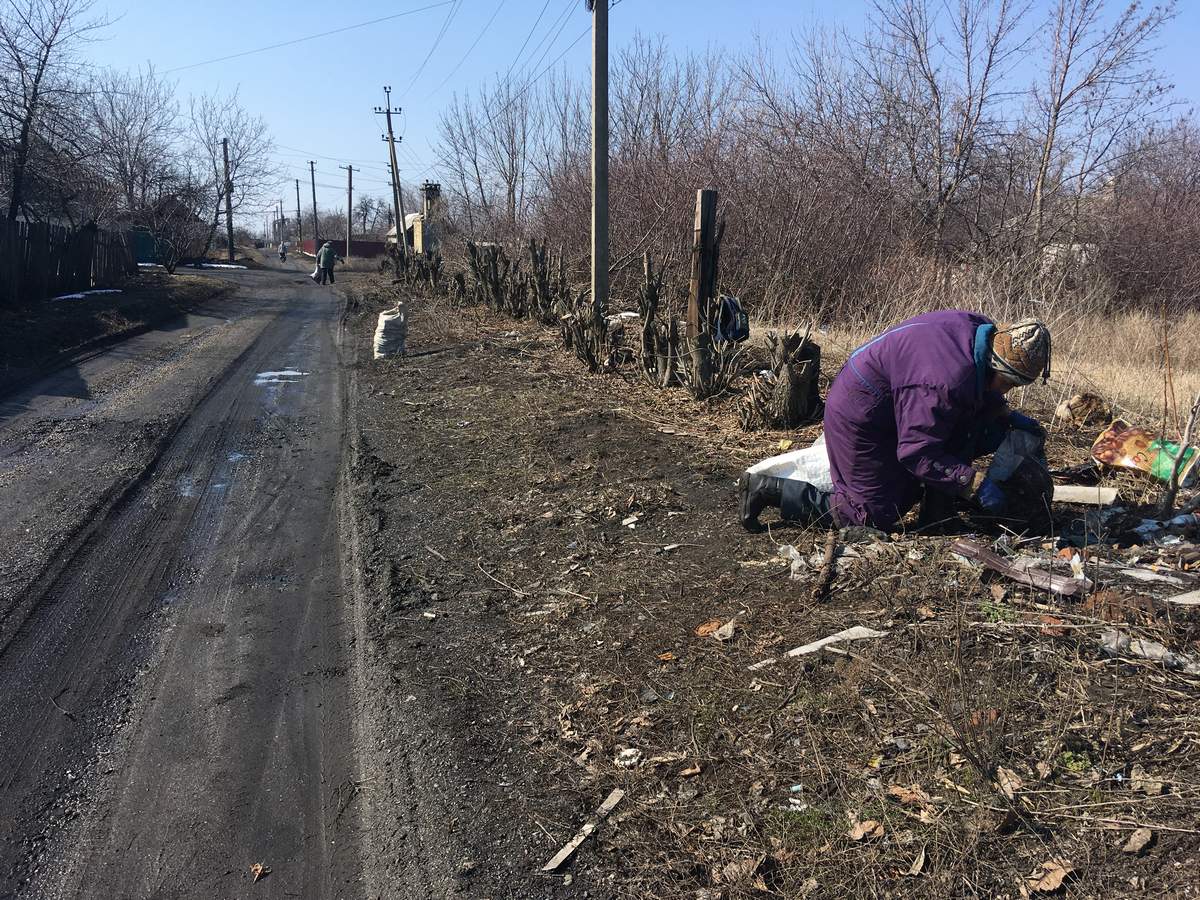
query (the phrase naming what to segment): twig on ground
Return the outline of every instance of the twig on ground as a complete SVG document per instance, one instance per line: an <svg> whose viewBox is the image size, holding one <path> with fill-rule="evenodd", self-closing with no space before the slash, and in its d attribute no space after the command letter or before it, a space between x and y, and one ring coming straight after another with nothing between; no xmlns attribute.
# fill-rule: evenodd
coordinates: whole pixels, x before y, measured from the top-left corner
<svg viewBox="0 0 1200 900"><path fill-rule="evenodd" d="M481 563L477 562L477 566L481 572L490 580L504 588L519 597L527 597L531 595L506 583L497 578L484 569Z"/></svg>
<svg viewBox="0 0 1200 900"><path fill-rule="evenodd" d="M815 584L812 591L812 599L819 602L825 598L833 582L836 572L835 560L836 554L838 533L836 529L830 529L827 534L824 549L823 561Z"/></svg>

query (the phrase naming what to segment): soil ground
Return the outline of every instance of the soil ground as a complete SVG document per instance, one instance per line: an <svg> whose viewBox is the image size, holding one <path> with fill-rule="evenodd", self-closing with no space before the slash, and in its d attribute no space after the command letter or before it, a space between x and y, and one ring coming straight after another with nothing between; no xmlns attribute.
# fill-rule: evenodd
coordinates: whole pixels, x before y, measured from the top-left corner
<svg viewBox="0 0 1200 900"><path fill-rule="evenodd" d="M1110 607L1070 603L990 577L951 556L948 539L901 534L844 548L831 594L819 602L811 594L825 534L792 527L749 535L735 521L734 483L740 469L801 434L741 434L730 401L698 404L679 394L654 392L626 374L589 375L549 332L484 311L410 299L409 357L373 362L369 343L377 312L397 295L378 284L360 292L352 316L352 486L360 612L359 649L376 684L373 732L392 736L374 749L374 779L363 787L380 859L393 860L408 890L380 874L380 896L848 897L853 896L1192 896L1199 831L1195 678L1143 661L1104 659L1096 637L1114 619L1178 650L1196 650L1196 619L1143 603L1117 578ZM551 875L537 871L617 786L626 798L569 863ZM755 668L781 652L855 625L885 635ZM1081 462L1092 435L1080 432L1055 439L1055 462ZM404 798L415 795L438 827L411 822ZM1153 563L1155 550L1106 552ZM732 637L722 642L710 630L732 622ZM1193 575L1175 572L1176 585L1194 584ZM786 546L801 558L792 576Z"/></svg>
<svg viewBox="0 0 1200 900"><path fill-rule="evenodd" d="M160 272L143 272L121 287L120 293L87 295L84 299L46 300L14 309L0 310L0 395L89 351L93 352L139 333L177 321L200 303L217 298L228 292L228 285L214 279L180 273L174 277Z"/></svg>

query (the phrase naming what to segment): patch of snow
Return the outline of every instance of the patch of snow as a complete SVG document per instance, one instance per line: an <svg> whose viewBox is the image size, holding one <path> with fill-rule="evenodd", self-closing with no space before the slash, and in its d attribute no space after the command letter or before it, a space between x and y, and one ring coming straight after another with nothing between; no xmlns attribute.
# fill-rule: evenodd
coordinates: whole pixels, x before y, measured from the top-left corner
<svg viewBox="0 0 1200 900"><path fill-rule="evenodd" d="M136 264L143 268L162 268L161 264L155 263L144 262L140 262Z"/></svg>
<svg viewBox="0 0 1200 900"><path fill-rule="evenodd" d="M308 375L309 373L293 369L284 369L286 370L260 372L255 377L255 385L263 385L295 382L300 377Z"/></svg>
<svg viewBox="0 0 1200 900"><path fill-rule="evenodd" d="M70 300L79 300L94 295L118 293L122 293L121 289L94 289L90 290L62 295L52 298L53 301Z"/></svg>
<svg viewBox="0 0 1200 900"><path fill-rule="evenodd" d="M203 263L198 267L209 269L246 269L246 266L242 265L223 263Z"/></svg>

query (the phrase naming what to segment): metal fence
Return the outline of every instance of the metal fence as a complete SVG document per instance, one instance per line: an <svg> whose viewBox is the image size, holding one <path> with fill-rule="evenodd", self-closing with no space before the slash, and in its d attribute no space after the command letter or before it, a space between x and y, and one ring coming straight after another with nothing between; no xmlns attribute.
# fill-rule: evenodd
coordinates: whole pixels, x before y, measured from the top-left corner
<svg viewBox="0 0 1200 900"><path fill-rule="evenodd" d="M44 223L6 220L0 220L0 305L10 306L70 292L117 285L136 270L127 236L90 227L74 229Z"/></svg>

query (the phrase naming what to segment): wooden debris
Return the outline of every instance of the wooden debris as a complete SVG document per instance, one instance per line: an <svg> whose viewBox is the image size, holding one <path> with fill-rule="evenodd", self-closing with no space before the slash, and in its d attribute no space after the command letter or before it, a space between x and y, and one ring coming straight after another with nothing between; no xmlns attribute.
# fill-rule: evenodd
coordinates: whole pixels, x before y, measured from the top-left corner
<svg viewBox="0 0 1200 900"><path fill-rule="evenodd" d="M1077 485L1055 485L1053 496L1054 502L1085 505L1104 506L1112 505L1116 501L1118 493L1117 489L1112 487Z"/></svg>
<svg viewBox="0 0 1200 900"><path fill-rule="evenodd" d="M974 560L1016 582L1069 597L1077 596L1083 593L1090 587L1090 583L1084 580L1055 575L1035 569L1022 569L997 554L968 539L958 539L951 546L951 551Z"/></svg>
<svg viewBox="0 0 1200 900"><path fill-rule="evenodd" d="M565 845L542 867L541 871L546 872L554 871L565 862L586 839L593 833L600 823L623 799L625 792L619 788L615 788L606 798L593 815Z"/></svg>

